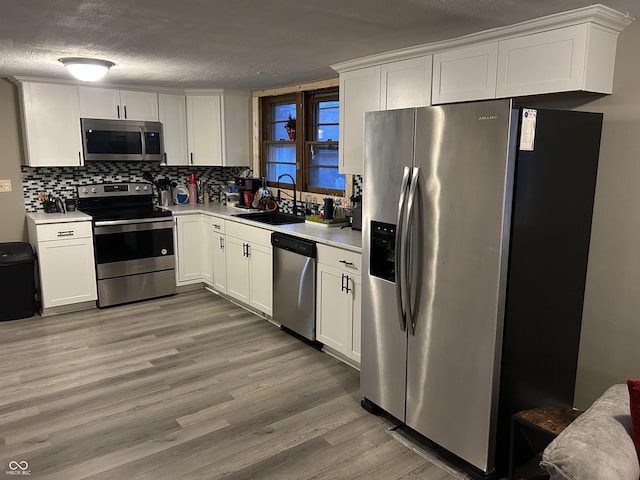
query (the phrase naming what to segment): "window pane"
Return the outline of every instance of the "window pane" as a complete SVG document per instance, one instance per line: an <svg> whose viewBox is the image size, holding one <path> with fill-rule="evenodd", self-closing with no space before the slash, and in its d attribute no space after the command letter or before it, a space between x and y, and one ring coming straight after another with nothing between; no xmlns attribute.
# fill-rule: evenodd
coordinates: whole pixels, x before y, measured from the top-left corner
<svg viewBox="0 0 640 480"><path fill-rule="evenodd" d="M339 141L339 125L319 125L314 127L314 136L313 141L329 141L327 140L335 141Z"/></svg>
<svg viewBox="0 0 640 480"><path fill-rule="evenodd" d="M277 163L287 162L295 164L296 162L296 148L295 144L287 143L281 143L276 144L267 144L267 152L266 161L269 162L279 162Z"/></svg>
<svg viewBox="0 0 640 480"><path fill-rule="evenodd" d="M276 182L279 176L286 173L290 174L295 180L296 176L296 165L287 164L267 163L267 180L271 182ZM291 178L286 177L281 180L282 185L291 183Z"/></svg>
<svg viewBox="0 0 640 480"><path fill-rule="evenodd" d="M338 169L339 160L338 151L338 144L309 144L308 149L309 185L311 187L341 190L345 190L345 175L339 174Z"/></svg>
<svg viewBox="0 0 640 480"><path fill-rule="evenodd" d="M345 190L345 176L338 173L338 168L310 167L309 172L309 181L311 187L323 188L341 190Z"/></svg>
<svg viewBox="0 0 640 480"><path fill-rule="evenodd" d="M339 101L327 101L325 102L319 102L318 105L317 123L339 123Z"/></svg>
<svg viewBox="0 0 640 480"><path fill-rule="evenodd" d="M286 127L290 115L292 119L296 119L296 107L295 102L288 102L284 103L270 104L268 140L278 141L279 140L284 140L289 141L290 139Z"/></svg>
<svg viewBox="0 0 640 480"><path fill-rule="evenodd" d="M330 144L326 145L322 144L313 144L309 146L309 164L316 166L320 165L337 167L339 162L338 153L338 146L335 144Z"/></svg>

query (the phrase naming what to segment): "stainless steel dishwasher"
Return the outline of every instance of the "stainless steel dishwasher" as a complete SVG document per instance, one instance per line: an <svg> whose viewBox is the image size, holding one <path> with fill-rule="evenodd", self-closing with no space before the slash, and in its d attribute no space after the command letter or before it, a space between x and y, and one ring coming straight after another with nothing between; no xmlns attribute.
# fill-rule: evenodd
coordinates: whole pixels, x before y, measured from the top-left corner
<svg viewBox="0 0 640 480"><path fill-rule="evenodd" d="M275 232L271 235L271 241L273 248L273 302L272 317L275 322L311 341L315 341L316 337L315 306L316 250L315 242Z"/></svg>

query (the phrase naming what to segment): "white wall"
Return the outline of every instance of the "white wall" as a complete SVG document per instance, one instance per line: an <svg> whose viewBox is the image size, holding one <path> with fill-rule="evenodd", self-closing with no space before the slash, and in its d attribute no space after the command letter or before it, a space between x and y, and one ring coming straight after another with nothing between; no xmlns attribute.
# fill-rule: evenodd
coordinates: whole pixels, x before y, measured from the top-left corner
<svg viewBox="0 0 640 480"><path fill-rule="evenodd" d="M0 193L0 242L26 241L27 237L23 196L22 182L20 169L22 154L20 137L21 133L19 125L19 111L17 107L17 88L5 79L0 78L0 179L11 179L13 192Z"/></svg>
<svg viewBox="0 0 640 480"><path fill-rule="evenodd" d="M590 99L576 98L561 100L554 98L534 101L532 105L600 112L604 113L604 118L585 297L576 387L575 406L581 408L587 407L612 383L624 383L629 378L640 378L640 64L637 53L640 42L640 20L636 20L619 35L616 59L613 94L608 96L594 96Z"/></svg>

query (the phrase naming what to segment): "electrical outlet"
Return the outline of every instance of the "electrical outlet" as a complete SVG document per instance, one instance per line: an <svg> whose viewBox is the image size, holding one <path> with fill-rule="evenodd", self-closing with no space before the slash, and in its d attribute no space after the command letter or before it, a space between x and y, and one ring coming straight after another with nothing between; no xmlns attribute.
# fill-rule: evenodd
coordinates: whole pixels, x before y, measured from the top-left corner
<svg viewBox="0 0 640 480"><path fill-rule="evenodd" d="M0 180L0 192L11 192L12 190L12 186L11 181L10 179L6 179L4 180Z"/></svg>

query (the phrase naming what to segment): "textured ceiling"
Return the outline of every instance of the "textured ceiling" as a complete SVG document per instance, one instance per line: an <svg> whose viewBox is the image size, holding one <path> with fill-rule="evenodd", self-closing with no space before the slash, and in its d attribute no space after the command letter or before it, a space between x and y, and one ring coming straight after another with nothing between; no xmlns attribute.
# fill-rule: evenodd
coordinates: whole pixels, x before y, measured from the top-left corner
<svg viewBox="0 0 640 480"><path fill-rule="evenodd" d="M330 64L396 49L455 37L594 4L585 0L321 0L226 0L3 0L0 9L0 76L29 76L68 79L68 75L57 58L71 56L94 57L112 61L116 64L103 82L161 87L258 89L289 85L334 77ZM600 3L633 17L640 17L640 0L604 0Z"/></svg>

